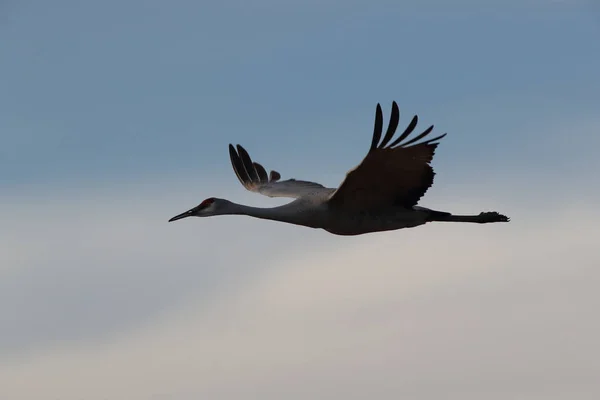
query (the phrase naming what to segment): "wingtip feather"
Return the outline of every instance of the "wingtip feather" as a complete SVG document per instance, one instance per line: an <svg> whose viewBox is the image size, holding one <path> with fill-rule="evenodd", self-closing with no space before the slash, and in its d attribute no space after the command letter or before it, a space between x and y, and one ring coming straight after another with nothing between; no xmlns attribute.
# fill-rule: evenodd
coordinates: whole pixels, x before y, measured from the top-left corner
<svg viewBox="0 0 600 400"><path fill-rule="evenodd" d="M387 144L393 137L395 133L399 123L399 109L395 101L394 101L392 105L392 109L386 133L382 141L377 147L380 148L384 148Z"/></svg>
<svg viewBox="0 0 600 400"><path fill-rule="evenodd" d="M377 103L375 120L374 123L373 135L370 150L374 150L377 146L381 138L382 131L383 127L383 114L382 109L380 103Z"/></svg>

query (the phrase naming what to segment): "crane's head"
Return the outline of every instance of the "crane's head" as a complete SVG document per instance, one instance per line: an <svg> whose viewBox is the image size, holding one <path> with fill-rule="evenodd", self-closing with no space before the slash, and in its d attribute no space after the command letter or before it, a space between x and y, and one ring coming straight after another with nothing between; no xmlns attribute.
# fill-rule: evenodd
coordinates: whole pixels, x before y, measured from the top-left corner
<svg viewBox="0 0 600 400"><path fill-rule="evenodd" d="M170 222L175 221L184 218L193 216L198 217L204 217L218 215L226 213L227 205L231 203L225 200L212 197L204 200L197 206L185 212L175 216L168 221Z"/></svg>

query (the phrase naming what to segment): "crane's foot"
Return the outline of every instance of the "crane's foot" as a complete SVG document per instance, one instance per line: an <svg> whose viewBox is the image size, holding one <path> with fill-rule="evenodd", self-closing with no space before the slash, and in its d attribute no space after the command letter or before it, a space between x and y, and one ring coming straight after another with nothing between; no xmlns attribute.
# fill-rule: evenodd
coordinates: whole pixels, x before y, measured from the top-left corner
<svg viewBox="0 0 600 400"><path fill-rule="evenodd" d="M478 222L481 223L506 222L510 222L510 218L504 215L497 212L481 212L478 216Z"/></svg>

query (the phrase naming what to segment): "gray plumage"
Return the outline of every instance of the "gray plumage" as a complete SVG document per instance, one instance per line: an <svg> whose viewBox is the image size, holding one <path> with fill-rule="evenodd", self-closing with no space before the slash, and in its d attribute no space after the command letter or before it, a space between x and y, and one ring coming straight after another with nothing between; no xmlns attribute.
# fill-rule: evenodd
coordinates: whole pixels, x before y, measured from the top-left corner
<svg viewBox="0 0 600 400"><path fill-rule="evenodd" d="M229 145L229 153L233 169L240 182L247 190L271 197L286 197L296 199L283 206L268 208L249 207L222 199L208 198L199 205L169 220L173 221L190 216L243 215L323 229L331 233L341 235L354 235L412 227L435 221L484 223L497 222L508 222L509 218L496 212L485 212L475 215L461 216L417 206L418 202L432 184L435 174L430 164L439 142L446 134L428 138L433 129L433 125L414 137L410 138L418 123L418 117L414 116L403 132L393 141L400 118L399 107L393 102L390 120L383 139L383 116L381 105L377 105L371 145L367 154L359 165L348 172L343 182L336 188L328 188L318 183L293 179L281 180L281 175L273 170L268 174L262 165L254 161L242 146Z"/></svg>

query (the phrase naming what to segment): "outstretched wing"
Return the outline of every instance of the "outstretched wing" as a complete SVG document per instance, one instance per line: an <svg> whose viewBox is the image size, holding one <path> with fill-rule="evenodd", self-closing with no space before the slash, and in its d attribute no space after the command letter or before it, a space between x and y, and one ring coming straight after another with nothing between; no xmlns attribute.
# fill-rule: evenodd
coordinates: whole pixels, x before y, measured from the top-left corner
<svg viewBox="0 0 600 400"><path fill-rule="evenodd" d="M229 144L229 150L232 166L238 178L242 184L247 190L265 195L271 197L286 197L297 198L317 192L327 190L333 191L333 189L326 188L320 184L313 182L291 179L283 181L279 181L280 177L279 173L273 170L268 174L263 166L256 162L253 162L248 153L242 146L237 145L235 149L233 145Z"/></svg>
<svg viewBox="0 0 600 400"><path fill-rule="evenodd" d="M430 165L439 140L447 134L419 142L432 132L433 125L413 138L406 140L416 127L419 118L415 116L401 135L391 143L399 123L399 110L397 104L393 101L391 116L387 130L382 141L383 116L380 104L377 105L372 143L368 153L359 166L348 172L345 179L329 199L329 205L353 211L376 209L395 205L409 208L415 205L433 183L435 173Z"/></svg>

